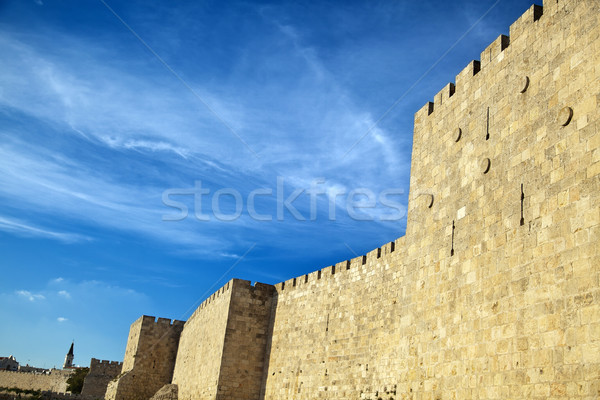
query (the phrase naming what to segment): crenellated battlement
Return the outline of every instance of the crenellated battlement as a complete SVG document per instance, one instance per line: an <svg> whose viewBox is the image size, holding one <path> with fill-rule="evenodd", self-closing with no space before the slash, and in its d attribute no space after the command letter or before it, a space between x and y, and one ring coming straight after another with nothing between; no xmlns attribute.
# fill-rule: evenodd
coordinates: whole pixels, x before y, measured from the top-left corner
<svg viewBox="0 0 600 400"><path fill-rule="evenodd" d="M344 279L344 275L349 271L364 268L364 272L368 273L368 266L379 262L384 261L396 251L397 244L403 240L402 237L394 241L388 243L363 255L348 260L342 261L330 266L299 276L278 283L274 285L277 292L281 292L311 284L320 281L324 281L337 278Z"/></svg>
<svg viewBox="0 0 600 400"><path fill-rule="evenodd" d="M190 317L190 319L194 317L194 315L202 309L206 307L213 302L222 295L226 293L230 293L231 288L232 284L232 280L230 280L216 291L207 297L198 307L195 311Z"/></svg>
<svg viewBox="0 0 600 400"><path fill-rule="evenodd" d="M103 360L92 358L90 362L90 369L84 380L83 388L81 393L83 398L94 398L92 399L104 398L109 382L118 376L122 372L123 363L115 361Z"/></svg>
<svg viewBox="0 0 600 400"><path fill-rule="evenodd" d="M185 321L178 320L174 319L162 318L158 318L154 316L143 315L141 318L143 320L141 321L143 325L154 324L162 326L183 326L185 323Z"/></svg>
<svg viewBox="0 0 600 400"><path fill-rule="evenodd" d="M124 363L117 361L103 360L95 359L97 358L92 358L90 362L90 366L91 368L97 366L107 366L107 365L120 367Z"/></svg>
<svg viewBox="0 0 600 400"><path fill-rule="evenodd" d="M434 102L429 102L416 113L430 115L448 103L455 94L469 93L473 90L473 85L478 87L482 84L483 80L475 77L482 71L487 70L490 65L502 61L505 55L505 50L509 49L511 41L520 39L525 33L535 35L536 24L543 14L543 6L532 5L517 21L510 26L510 36L501 35L495 40L481 53L480 60L473 60L456 76L455 81L448 84L434 96Z"/></svg>

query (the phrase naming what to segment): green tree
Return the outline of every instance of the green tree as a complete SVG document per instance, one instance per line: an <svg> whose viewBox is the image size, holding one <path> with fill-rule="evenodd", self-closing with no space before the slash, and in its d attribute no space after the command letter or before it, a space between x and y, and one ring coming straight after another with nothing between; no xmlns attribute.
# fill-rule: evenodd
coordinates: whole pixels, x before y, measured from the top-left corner
<svg viewBox="0 0 600 400"><path fill-rule="evenodd" d="M82 390L85 377L86 377L89 372L89 368L79 368L68 378L67 382L68 386L67 387L67 391L76 394L80 394Z"/></svg>

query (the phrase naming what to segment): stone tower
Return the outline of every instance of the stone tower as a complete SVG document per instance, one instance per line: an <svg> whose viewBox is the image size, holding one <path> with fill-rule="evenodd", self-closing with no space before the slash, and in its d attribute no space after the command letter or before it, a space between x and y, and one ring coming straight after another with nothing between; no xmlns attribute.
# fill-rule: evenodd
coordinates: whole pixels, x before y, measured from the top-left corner
<svg viewBox="0 0 600 400"><path fill-rule="evenodd" d="M131 325L124 361L118 379L109 382L104 399L111 400L147 400L164 385L171 383L181 333L185 322L161 318L157 318L150 316L142 316Z"/></svg>
<svg viewBox="0 0 600 400"><path fill-rule="evenodd" d="M65 357L65 360L63 365L63 369L73 368L73 364L74 354L73 349L74 351L74 343L73 341L68 352Z"/></svg>

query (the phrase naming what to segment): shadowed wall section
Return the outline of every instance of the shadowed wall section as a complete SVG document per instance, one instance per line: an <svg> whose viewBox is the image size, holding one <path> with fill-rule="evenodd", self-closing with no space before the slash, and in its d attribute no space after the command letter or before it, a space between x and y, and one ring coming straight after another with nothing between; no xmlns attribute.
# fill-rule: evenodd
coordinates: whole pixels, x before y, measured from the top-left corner
<svg viewBox="0 0 600 400"><path fill-rule="evenodd" d="M94 399L104 399L109 382L117 377L122 372L122 363L114 361L100 360L92 358L90 364L90 369L85 378L81 395L87 397Z"/></svg>
<svg viewBox="0 0 600 400"><path fill-rule="evenodd" d="M148 399L164 385L171 382L181 332L183 328L184 322L147 316L142 316L131 325L125 356L121 373L116 380L111 381L108 386L106 394L106 400L129 400Z"/></svg>
<svg viewBox="0 0 600 400"><path fill-rule="evenodd" d="M256 399L260 394L268 331L272 304L273 286L257 283L253 287L249 281L234 279L203 303L187 322L183 332L173 380L179 389L179 399L197 399L201 398L241 400L246 399Z"/></svg>

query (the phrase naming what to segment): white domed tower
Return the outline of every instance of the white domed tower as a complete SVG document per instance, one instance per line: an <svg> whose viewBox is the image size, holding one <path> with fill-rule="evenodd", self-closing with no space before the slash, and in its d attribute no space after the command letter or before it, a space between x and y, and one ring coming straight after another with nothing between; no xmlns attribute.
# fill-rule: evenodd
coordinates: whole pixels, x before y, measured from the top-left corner
<svg viewBox="0 0 600 400"><path fill-rule="evenodd" d="M68 352L65 358L64 364L63 365L63 369L73 368L73 364L74 354L73 350L74 348L74 343L73 341Z"/></svg>

